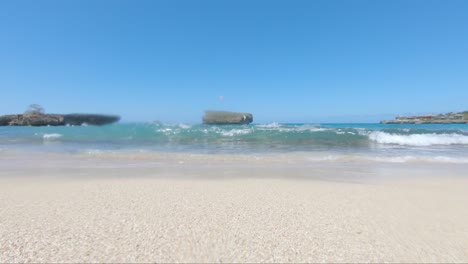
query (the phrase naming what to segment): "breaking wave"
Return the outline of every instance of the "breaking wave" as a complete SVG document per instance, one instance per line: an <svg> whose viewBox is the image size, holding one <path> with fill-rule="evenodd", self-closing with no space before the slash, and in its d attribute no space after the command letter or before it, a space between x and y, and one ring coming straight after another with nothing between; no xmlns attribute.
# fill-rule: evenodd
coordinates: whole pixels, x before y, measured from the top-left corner
<svg viewBox="0 0 468 264"><path fill-rule="evenodd" d="M358 155L372 153L371 157L375 156L388 162L412 162L413 158L425 155L442 160L446 157L468 159L468 125L407 125L355 124L284 124L278 123L243 125L231 125L219 126L196 124L167 124L156 122L152 123L125 123L106 126L31 127L0 127L0 148L12 149L18 146L57 149L80 153L83 149L92 149L109 151L142 150L153 152L165 152L215 154L245 154L260 155L273 153L277 154L301 152L319 155L313 158L323 161L335 160L334 156L327 156L327 152Z"/></svg>
<svg viewBox="0 0 468 264"><path fill-rule="evenodd" d="M64 135L56 133L53 133L49 134L44 134L43 137L44 140L55 140L63 136Z"/></svg>
<svg viewBox="0 0 468 264"><path fill-rule="evenodd" d="M468 136L460 134L438 134L434 133L422 134L396 134L388 133L380 131L374 131L369 134L369 139L376 142L383 144L392 144L406 146L423 146L446 145L468 145Z"/></svg>

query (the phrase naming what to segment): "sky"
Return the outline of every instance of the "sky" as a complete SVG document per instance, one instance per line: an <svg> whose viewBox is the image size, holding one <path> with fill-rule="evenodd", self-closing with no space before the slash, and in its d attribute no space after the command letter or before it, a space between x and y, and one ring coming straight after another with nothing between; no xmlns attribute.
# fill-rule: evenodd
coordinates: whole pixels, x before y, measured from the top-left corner
<svg viewBox="0 0 468 264"><path fill-rule="evenodd" d="M394 0L389 1L333 0L282 1L226 0L157 0L139 1L99 0L54 1L42 0L1 0L0 8L0 114L23 113L30 104L41 104L48 113L105 113L122 115L122 121L200 122L204 110L227 110L253 113L255 123L284 122L373 122L403 114L421 114L468 110L468 1Z"/></svg>

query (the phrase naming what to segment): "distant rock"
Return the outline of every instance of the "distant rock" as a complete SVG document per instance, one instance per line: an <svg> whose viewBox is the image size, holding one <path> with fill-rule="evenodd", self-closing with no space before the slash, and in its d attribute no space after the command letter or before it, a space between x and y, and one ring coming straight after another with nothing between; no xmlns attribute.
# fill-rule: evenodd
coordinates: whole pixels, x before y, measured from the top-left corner
<svg viewBox="0 0 468 264"><path fill-rule="evenodd" d="M252 114L248 113L241 113L222 111L206 111L204 116L203 119L203 123L206 124L215 124L219 125L226 124L248 124L252 122L253 122L253 118Z"/></svg>
<svg viewBox="0 0 468 264"><path fill-rule="evenodd" d="M101 125L108 124L116 122L120 120L119 116L108 115L90 114L47 114L41 113L34 112L30 113L21 114L13 115L8 115L0 116L0 126L52 126L75 125L80 125L84 124L93 125Z"/></svg>
<svg viewBox="0 0 468 264"><path fill-rule="evenodd" d="M64 118L64 123L70 125L80 125L84 124L93 125L103 125L112 123L116 122L120 120L120 116L111 115L89 114L67 114L63 116Z"/></svg>
<svg viewBox="0 0 468 264"><path fill-rule="evenodd" d="M445 114L439 114L435 115L431 114L418 116L399 116L392 120L383 120L379 123L386 124L468 124L468 111L463 112L458 112L456 113L452 112Z"/></svg>
<svg viewBox="0 0 468 264"><path fill-rule="evenodd" d="M16 119L18 115L2 115L4 116L0 116L0 126L6 126L11 125L9 124L13 121L12 120Z"/></svg>

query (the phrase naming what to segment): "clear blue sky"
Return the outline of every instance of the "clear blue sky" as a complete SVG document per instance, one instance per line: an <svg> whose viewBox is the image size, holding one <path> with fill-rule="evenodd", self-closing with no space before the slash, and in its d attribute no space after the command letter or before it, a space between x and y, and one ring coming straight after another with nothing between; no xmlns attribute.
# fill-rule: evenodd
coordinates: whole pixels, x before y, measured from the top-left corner
<svg viewBox="0 0 468 264"><path fill-rule="evenodd" d="M0 5L0 114L23 112L30 103L42 104L48 112L90 112L119 114L127 121L199 122L204 110L215 109L252 112L256 122L349 122L376 121L390 115L468 110L468 1L357 1L311 1L262 1L244 0L182 1L175 0L123 1L87 1L1 0Z"/></svg>

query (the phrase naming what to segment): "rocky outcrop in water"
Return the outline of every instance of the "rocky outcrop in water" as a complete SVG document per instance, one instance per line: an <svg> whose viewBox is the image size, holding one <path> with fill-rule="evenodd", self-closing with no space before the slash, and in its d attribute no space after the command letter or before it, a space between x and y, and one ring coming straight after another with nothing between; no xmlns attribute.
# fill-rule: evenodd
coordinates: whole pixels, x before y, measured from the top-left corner
<svg viewBox="0 0 468 264"><path fill-rule="evenodd" d="M418 116L399 116L392 120L383 120L379 123L386 124L468 124L468 111L463 112L459 112L455 113L453 112L445 114L431 115L433 114Z"/></svg>
<svg viewBox="0 0 468 264"><path fill-rule="evenodd" d="M53 126L62 125L63 121L63 115L47 114L18 114L16 115L8 115L0 116L0 125L5 126L45 126L49 125Z"/></svg>
<svg viewBox="0 0 468 264"><path fill-rule="evenodd" d="M92 125L103 125L112 123L116 122L120 120L119 116L110 115L90 114L55 114L33 113L24 113L26 114L8 115L0 116L0 126L52 126L75 125L81 125L85 124Z"/></svg>
<svg viewBox="0 0 468 264"><path fill-rule="evenodd" d="M249 123L253 122L253 118L252 114L248 113L241 113L222 111L206 111L204 116L203 119L203 123L206 124L215 124L219 125L228 124L249 124Z"/></svg>
<svg viewBox="0 0 468 264"><path fill-rule="evenodd" d="M80 125L84 124L93 125L103 125L112 123L116 122L120 120L120 116L110 115L88 114L67 114L65 115L64 116L64 122L65 124L74 125Z"/></svg>

